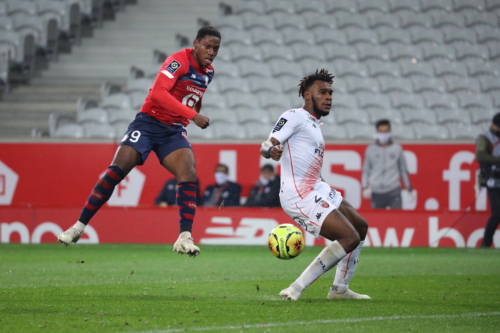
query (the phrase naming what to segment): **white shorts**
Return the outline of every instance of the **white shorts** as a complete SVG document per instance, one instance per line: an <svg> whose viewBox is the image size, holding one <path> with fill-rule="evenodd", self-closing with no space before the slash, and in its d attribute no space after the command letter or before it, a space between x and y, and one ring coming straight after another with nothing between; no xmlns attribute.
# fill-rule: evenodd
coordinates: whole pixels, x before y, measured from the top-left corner
<svg viewBox="0 0 500 333"><path fill-rule="evenodd" d="M331 189L329 185L323 182L322 182L320 187L313 191L303 199L293 204L288 205L282 209L298 224L306 231L310 233L319 239L321 227L328 214L339 207L343 198L341 194L334 189Z"/></svg>

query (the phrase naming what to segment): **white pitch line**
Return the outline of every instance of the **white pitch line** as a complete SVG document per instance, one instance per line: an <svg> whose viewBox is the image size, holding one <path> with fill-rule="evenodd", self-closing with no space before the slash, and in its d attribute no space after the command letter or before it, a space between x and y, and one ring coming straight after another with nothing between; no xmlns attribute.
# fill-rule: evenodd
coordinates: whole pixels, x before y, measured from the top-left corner
<svg viewBox="0 0 500 333"><path fill-rule="evenodd" d="M213 331L242 329L261 328L265 328L283 326L295 326L300 325L321 324L350 323L374 321L396 320L415 319L440 319L447 318L470 317L495 316L500 315L500 312L488 312L486 313L463 313L451 315L428 315L400 316L374 317L362 318L340 319L332 319L320 320L271 323L255 324L228 326L190 327L176 329L172 329L147 331L132 331L135 333L170 333L196 331Z"/></svg>

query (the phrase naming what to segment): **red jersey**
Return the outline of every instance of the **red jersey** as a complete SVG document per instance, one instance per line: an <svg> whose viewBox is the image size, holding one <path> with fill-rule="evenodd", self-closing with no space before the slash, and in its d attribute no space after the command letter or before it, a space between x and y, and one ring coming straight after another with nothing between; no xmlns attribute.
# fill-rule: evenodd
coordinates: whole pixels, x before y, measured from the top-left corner
<svg viewBox="0 0 500 333"><path fill-rule="evenodd" d="M176 124L185 126L189 124L189 120L194 118L197 112L201 107L201 101L202 97L213 77L214 71L212 66L202 67L197 63L193 57L193 49L183 49L167 58L160 69L158 74L141 109L141 111L155 118L161 122L169 125Z"/></svg>

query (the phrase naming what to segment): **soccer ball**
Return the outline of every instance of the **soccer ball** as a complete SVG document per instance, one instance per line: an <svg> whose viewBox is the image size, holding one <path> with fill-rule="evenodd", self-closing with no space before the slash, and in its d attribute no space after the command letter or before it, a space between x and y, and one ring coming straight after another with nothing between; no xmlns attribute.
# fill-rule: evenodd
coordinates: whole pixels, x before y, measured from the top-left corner
<svg viewBox="0 0 500 333"><path fill-rule="evenodd" d="M295 258L301 253L304 247L304 238L302 233L300 229L295 226L291 224L282 224L274 228L269 235L268 240L268 246L272 254L278 258L286 260Z"/></svg>

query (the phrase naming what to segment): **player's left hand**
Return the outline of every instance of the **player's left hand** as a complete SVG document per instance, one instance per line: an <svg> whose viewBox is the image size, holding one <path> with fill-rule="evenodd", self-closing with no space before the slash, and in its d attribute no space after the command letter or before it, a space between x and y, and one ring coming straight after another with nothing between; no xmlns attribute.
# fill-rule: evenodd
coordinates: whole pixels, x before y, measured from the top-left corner
<svg viewBox="0 0 500 333"><path fill-rule="evenodd" d="M284 149L281 145L277 145L279 146L274 146L274 147L271 151L270 156L273 160L278 161L279 161L283 153Z"/></svg>
<svg viewBox="0 0 500 333"><path fill-rule="evenodd" d="M211 120L207 117L199 113L197 113L193 119L193 122L199 127L203 129L207 128L209 125L209 121Z"/></svg>

